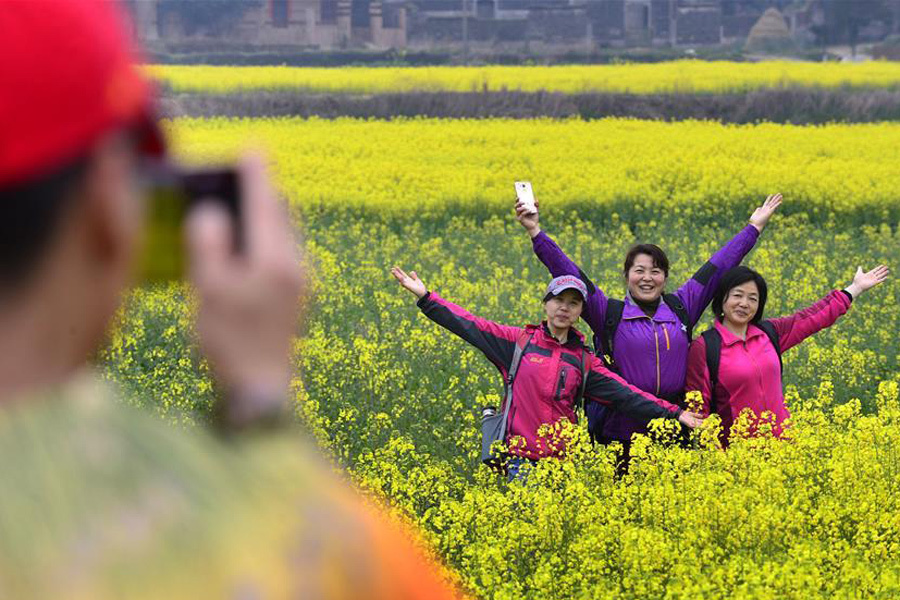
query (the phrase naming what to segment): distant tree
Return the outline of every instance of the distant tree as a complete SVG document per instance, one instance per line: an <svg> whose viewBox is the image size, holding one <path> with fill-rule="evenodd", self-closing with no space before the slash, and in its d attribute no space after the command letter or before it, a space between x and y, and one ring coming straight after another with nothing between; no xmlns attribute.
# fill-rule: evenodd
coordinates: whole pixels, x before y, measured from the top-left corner
<svg viewBox="0 0 900 600"><path fill-rule="evenodd" d="M199 33L222 33L241 20L246 11L262 5L263 0L159 0L159 17L162 21L172 14L177 16L184 29L185 34L192 35Z"/></svg>
<svg viewBox="0 0 900 600"><path fill-rule="evenodd" d="M815 32L823 44L850 44L855 55L857 46L860 41L860 31L869 24L879 21L892 24L894 17L894 9L893 2L886 0L823 0L825 19L825 24Z"/></svg>

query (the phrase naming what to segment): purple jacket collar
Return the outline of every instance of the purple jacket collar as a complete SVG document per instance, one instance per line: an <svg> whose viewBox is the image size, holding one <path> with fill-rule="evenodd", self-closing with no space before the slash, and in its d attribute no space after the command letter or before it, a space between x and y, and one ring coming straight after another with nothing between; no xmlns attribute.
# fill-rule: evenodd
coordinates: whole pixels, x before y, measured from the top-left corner
<svg viewBox="0 0 900 600"><path fill-rule="evenodd" d="M627 319L646 318L647 316L642 309L632 298L630 292L627 292L624 300L625 304L622 315L622 319ZM677 317L670 307L660 298L658 302L657 310L651 319L657 322L667 322L674 323L678 321Z"/></svg>

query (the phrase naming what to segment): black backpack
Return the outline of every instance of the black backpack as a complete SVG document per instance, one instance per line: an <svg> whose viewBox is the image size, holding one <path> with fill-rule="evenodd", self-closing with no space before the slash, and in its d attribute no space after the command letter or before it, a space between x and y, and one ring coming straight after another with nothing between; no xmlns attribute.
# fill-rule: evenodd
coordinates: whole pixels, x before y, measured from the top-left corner
<svg viewBox="0 0 900 600"><path fill-rule="evenodd" d="M710 378L710 413L717 413L715 391L718 380L722 341L721 334L713 327L701 334L706 346L706 361ZM779 337L774 325L771 321L762 321L756 324L768 337L778 355L782 374L783 368L782 354Z"/></svg>
<svg viewBox="0 0 900 600"><path fill-rule="evenodd" d="M613 357L614 349L613 341L624 312L625 301L610 298L607 305L606 318L601 334L594 336L594 344L598 354L610 370L619 371ZM674 312L677 318L681 323L688 337L688 343L692 341L693 324L684 305L678 296L667 292L662 297L663 302Z"/></svg>

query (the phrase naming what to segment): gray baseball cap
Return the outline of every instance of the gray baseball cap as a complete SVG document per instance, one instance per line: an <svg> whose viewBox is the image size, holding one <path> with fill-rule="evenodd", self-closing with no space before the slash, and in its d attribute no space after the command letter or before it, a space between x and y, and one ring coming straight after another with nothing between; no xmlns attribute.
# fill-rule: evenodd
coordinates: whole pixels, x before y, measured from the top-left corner
<svg viewBox="0 0 900 600"><path fill-rule="evenodd" d="M575 290L581 294L583 300L587 299L588 294L586 285L577 277L569 275L554 278L549 284L544 298L544 302L558 295L567 289L571 289Z"/></svg>

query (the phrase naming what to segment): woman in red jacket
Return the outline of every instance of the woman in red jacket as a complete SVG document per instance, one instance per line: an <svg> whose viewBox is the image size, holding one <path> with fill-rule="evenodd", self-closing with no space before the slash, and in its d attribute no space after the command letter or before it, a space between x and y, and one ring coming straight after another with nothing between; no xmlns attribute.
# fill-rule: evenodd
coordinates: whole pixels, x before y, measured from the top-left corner
<svg viewBox="0 0 900 600"><path fill-rule="evenodd" d="M780 355L813 334L834 324L839 317L846 313L854 299L867 290L883 282L890 272L886 266L880 266L866 273L858 269L852 283L843 290L835 290L813 305L790 316L763 321L763 313L767 297L767 283L758 273L744 266L739 266L728 271L723 277L712 300L712 308L716 317L713 328L694 340L689 351L686 390L700 391L703 397L703 416L715 412L721 416L726 444L732 424L743 410L750 409L757 418L768 412L774 416L774 435L781 436L783 422L791 416L784 402Z"/></svg>
<svg viewBox="0 0 900 600"><path fill-rule="evenodd" d="M565 276L552 279L544 298L545 319L541 324L522 327L505 326L477 317L429 291L415 272L406 273L397 266L390 271L401 285L419 298L417 305L426 316L481 350L505 378L511 366L517 343L525 346L513 386L513 395L507 423L507 441L512 437L521 437L522 444L511 448L510 475L514 477L520 463L550 456L559 456L564 450L559 443L537 434L541 425L554 423L560 419L576 422L575 407L581 385L585 380L584 396L586 400L600 402L642 419L673 418L694 429L703 421L697 414L684 411L677 406L642 391L608 370L584 345L584 336L573 327L580 316L587 292L585 284L577 277ZM585 365L590 371L583 379Z"/></svg>

